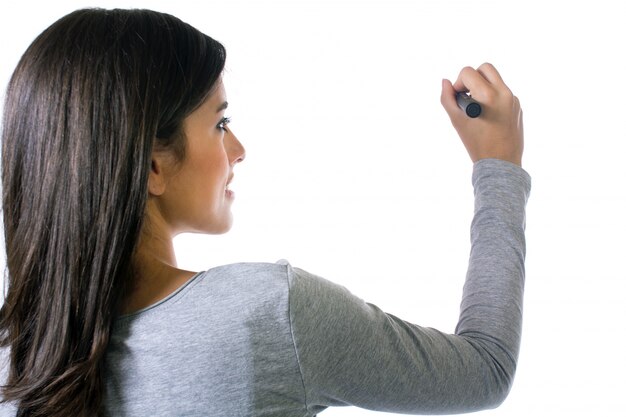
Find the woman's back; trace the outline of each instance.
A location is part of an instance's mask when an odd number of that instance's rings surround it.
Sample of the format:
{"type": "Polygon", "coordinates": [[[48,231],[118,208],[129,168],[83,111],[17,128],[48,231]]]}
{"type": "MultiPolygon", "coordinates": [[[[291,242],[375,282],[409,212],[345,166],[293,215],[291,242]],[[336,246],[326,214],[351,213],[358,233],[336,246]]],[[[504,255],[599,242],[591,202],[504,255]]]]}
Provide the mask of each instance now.
{"type": "Polygon", "coordinates": [[[295,415],[302,410],[302,384],[292,338],[289,316],[289,298],[287,266],[274,264],[236,264],[215,268],[198,274],[171,296],[157,304],[139,312],[118,318],[115,322],[109,349],[106,356],[106,411],[110,416],[181,415],[268,415],[295,415]]]}

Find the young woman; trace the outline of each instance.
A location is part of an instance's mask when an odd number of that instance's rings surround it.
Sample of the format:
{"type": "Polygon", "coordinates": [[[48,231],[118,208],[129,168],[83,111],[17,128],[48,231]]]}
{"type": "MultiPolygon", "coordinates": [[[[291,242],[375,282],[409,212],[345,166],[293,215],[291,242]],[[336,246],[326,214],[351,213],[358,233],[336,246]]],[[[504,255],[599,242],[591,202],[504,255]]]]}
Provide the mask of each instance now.
{"type": "Polygon", "coordinates": [[[456,413],[497,406],[506,396],[513,380],[520,339],[525,250],[524,222],[530,179],[521,166],[523,142],[522,115],[519,103],[492,65],[463,69],[455,83],[443,80],[441,100],[474,163],[475,213],[471,231],[472,248],[459,321],[455,335],[410,324],[358,299],[344,288],[286,264],[229,264],[197,273],[177,268],[171,239],[181,232],[224,233],[230,229],[233,194],[228,188],[236,164],[244,160],[245,152],[223,115],[228,103],[221,77],[226,55],[222,45],[172,16],[145,10],[78,10],[57,21],[33,42],[18,64],[7,90],[2,138],[3,209],[8,269],[7,292],[0,315],[1,416],[313,416],[329,406],[354,405],[371,409],[412,413],[456,413]],[[468,119],[455,103],[455,91],[469,91],[484,107],[478,119],[468,119]]]}

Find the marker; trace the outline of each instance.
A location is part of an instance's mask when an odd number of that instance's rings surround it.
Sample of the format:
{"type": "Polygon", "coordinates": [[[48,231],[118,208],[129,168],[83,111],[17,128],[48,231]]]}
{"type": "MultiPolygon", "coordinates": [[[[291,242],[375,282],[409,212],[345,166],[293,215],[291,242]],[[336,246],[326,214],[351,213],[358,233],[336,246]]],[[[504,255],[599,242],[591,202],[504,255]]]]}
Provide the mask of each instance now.
{"type": "Polygon", "coordinates": [[[476,118],[481,114],[482,110],[481,105],[467,94],[463,92],[456,92],[456,100],[459,107],[464,110],[467,116],[471,118],[476,118]]]}

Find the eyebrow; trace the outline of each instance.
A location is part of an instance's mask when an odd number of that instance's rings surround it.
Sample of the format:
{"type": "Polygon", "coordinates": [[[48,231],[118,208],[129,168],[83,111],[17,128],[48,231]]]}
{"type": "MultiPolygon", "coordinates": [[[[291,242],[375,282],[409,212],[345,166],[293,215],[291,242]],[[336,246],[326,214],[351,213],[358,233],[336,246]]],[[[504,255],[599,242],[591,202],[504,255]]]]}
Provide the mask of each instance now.
{"type": "Polygon", "coordinates": [[[226,101],[219,106],[216,112],[217,113],[218,113],[224,110],[228,107],[228,102],[226,101]]]}

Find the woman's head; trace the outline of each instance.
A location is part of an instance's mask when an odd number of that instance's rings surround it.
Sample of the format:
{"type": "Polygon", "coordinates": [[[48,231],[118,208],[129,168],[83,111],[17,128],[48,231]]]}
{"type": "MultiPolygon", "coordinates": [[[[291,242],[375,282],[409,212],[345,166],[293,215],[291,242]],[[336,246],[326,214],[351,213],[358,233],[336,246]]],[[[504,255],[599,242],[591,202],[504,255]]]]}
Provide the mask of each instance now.
{"type": "Polygon", "coordinates": [[[199,107],[184,119],[182,129],[184,133],[186,149],[184,161],[172,161],[170,152],[153,152],[152,163],[148,183],[150,197],[147,209],[150,233],[167,238],[183,232],[223,233],[230,229],[232,218],[230,209],[234,196],[233,191],[228,188],[233,176],[234,165],[245,158],[245,149],[227,126],[229,119],[223,116],[227,106],[226,93],[221,80],[208,99],[199,107]]]}
{"type": "Polygon", "coordinates": [[[222,45],[172,16],[145,10],[90,10],[79,10],[61,18],[34,40],[20,61],[7,88],[2,135],[2,172],[3,206],[8,272],[8,291],[0,316],[1,343],[11,347],[10,375],[2,396],[16,401],[33,415],[95,415],[101,396],[101,360],[108,341],[110,326],[131,275],[131,260],[142,226],[155,168],[165,156],[182,170],[186,167],[188,149],[184,124],[222,89],[221,78],[226,56],[222,45]]]}

